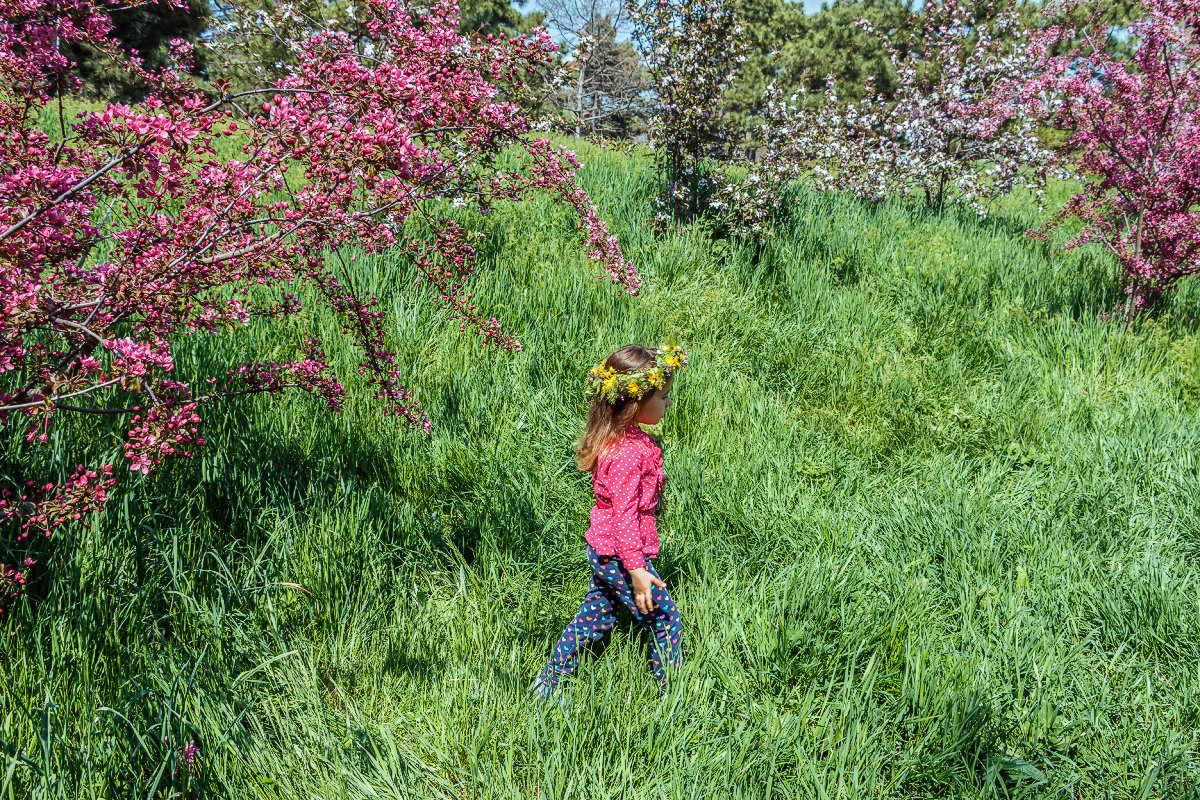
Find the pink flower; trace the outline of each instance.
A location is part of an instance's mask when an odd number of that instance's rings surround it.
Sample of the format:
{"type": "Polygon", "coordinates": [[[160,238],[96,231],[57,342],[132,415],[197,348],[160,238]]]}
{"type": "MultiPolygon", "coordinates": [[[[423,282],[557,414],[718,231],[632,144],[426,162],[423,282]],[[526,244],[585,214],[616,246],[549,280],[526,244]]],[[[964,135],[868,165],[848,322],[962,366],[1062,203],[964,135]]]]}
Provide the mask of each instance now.
{"type": "Polygon", "coordinates": [[[1131,59],[1114,58],[1104,50],[1111,31],[1098,16],[1079,29],[1064,19],[1039,31],[1028,50],[1037,65],[1015,86],[1014,97],[1048,122],[1072,132],[1068,145],[1085,180],[1083,188],[1047,226],[1033,233],[1043,237],[1071,216],[1083,222],[1083,230],[1068,243],[1067,248],[1097,241],[1114,255],[1124,272],[1128,315],[1155,303],[1175,287],[1181,278],[1200,272],[1200,210],[1195,206],[1200,177],[1200,5],[1193,0],[1147,0],[1144,16],[1131,24],[1128,31],[1135,45],[1131,59]]]}
{"type": "MultiPolygon", "coordinates": [[[[332,30],[302,30],[283,12],[270,21],[296,56],[294,68],[240,99],[208,97],[187,74],[194,50],[182,41],[171,42],[172,67],[153,72],[129,52],[112,63],[148,89],[139,104],[113,103],[77,118],[66,141],[50,141],[38,121],[50,86],[69,93],[80,87],[66,46],[85,45],[118,54],[111,16],[122,6],[102,0],[4,0],[0,71],[8,88],[0,126],[0,375],[38,376],[0,389],[0,426],[20,420],[29,442],[49,442],[60,414],[115,413],[128,422],[124,452],[130,471],[148,475],[170,458],[188,458],[204,443],[200,407],[218,398],[301,389],[340,411],[347,392],[316,338],[305,340],[293,358],[217,367],[218,376],[196,373],[191,351],[201,336],[235,335],[260,319],[280,320],[302,314],[297,287],[332,311],[343,327],[331,335],[346,339],[382,413],[409,427],[428,432],[430,420],[406,385],[383,306],[353,286],[362,271],[334,255],[354,247],[359,264],[389,250],[410,260],[433,298],[462,329],[493,348],[517,350],[521,343],[478,303],[469,290],[480,232],[450,220],[435,220],[419,238],[409,218],[450,199],[484,210],[543,192],[578,215],[582,247],[620,288],[636,294],[639,278],[585,192],[576,184],[574,155],[530,138],[530,115],[557,54],[544,31],[529,37],[483,37],[459,34],[459,10],[454,0],[439,0],[420,10],[401,0],[367,0],[358,21],[374,46],[368,55],[351,36],[332,30]],[[512,148],[525,153],[520,169],[499,169],[494,158],[512,148]],[[250,105],[263,111],[247,117],[234,111],[250,105]],[[218,140],[237,137],[232,156],[218,140]],[[305,176],[298,186],[283,179],[298,172],[305,176]]],[[[83,519],[105,503],[114,481],[109,467],[79,473],[20,513],[21,538],[83,519]]],[[[217,80],[216,94],[230,91],[229,83],[217,80]]]]}
{"type": "Polygon", "coordinates": [[[189,740],[189,742],[183,747],[181,757],[189,772],[193,771],[195,763],[200,755],[200,750],[193,740],[189,740]]]}

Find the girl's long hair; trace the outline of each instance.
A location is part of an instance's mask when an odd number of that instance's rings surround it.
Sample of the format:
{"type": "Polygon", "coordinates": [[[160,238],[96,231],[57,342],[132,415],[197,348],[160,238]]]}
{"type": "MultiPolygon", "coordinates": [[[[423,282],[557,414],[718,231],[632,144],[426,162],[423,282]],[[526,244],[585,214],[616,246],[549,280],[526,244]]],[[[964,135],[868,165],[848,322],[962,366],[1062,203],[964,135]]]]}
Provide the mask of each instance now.
{"type": "MultiPolygon", "coordinates": [[[[633,422],[641,403],[653,396],[653,392],[645,394],[641,402],[621,397],[613,404],[598,396],[592,398],[586,427],[576,446],[576,461],[579,471],[593,472],[604,449],[619,439],[633,422]]],[[[626,345],[613,352],[604,362],[605,366],[622,373],[636,372],[648,368],[654,361],[657,351],[638,345],[626,345]]]]}

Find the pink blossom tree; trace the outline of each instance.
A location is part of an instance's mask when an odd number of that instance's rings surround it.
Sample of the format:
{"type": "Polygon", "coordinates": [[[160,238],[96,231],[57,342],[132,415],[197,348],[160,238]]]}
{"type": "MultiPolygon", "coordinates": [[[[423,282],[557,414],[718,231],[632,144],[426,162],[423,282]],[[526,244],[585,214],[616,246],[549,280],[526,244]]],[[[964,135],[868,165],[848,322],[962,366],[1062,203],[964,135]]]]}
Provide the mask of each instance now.
{"type": "MultiPolygon", "coordinates": [[[[585,250],[623,290],[636,294],[640,280],[574,177],[574,155],[529,134],[535,79],[551,66],[556,51],[544,31],[531,38],[459,35],[458,9],[451,0],[422,7],[397,0],[362,0],[353,7],[362,38],[325,30],[305,38],[295,67],[265,89],[232,92],[227,81],[215,81],[206,96],[188,74],[189,47],[177,42],[173,68],[151,72],[109,38],[114,3],[97,0],[0,0],[0,433],[43,443],[61,415],[111,414],[127,422],[127,468],[143,475],[203,444],[201,411],[216,399],[300,388],[337,410],[346,391],[326,360],[322,342],[309,335],[292,361],[233,364],[217,375],[181,375],[172,352],[182,334],[236,330],[255,317],[282,319],[298,312],[297,287],[305,286],[340,318],[382,411],[402,424],[428,430],[429,420],[404,384],[375,298],[359,293],[342,254],[347,245],[369,253],[388,250],[404,252],[448,314],[490,347],[519,349],[518,340],[476,305],[468,288],[478,234],[453,218],[448,206],[473,205],[483,210],[542,191],[578,212],[585,250]],[[68,122],[54,96],[78,86],[60,43],[88,43],[110,52],[114,69],[129,69],[148,93],[140,105],[113,104],[68,122]],[[523,158],[519,169],[499,170],[494,157],[511,147],[523,158]],[[58,136],[48,136],[37,124],[44,109],[57,115],[58,136]],[[236,153],[219,156],[221,139],[236,153]]],[[[19,544],[77,520],[103,504],[114,482],[111,465],[79,469],[63,484],[31,479],[0,494],[0,515],[19,544]]],[[[0,588],[17,591],[32,564],[0,565],[0,588]]]]}
{"type": "Polygon", "coordinates": [[[1024,101],[1039,115],[1070,133],[1066,148],[1085,180],[1084,186],[1038,235],[1044,235],[1070,217],[1080,219],[1084,228],[1066,246],[1100,243],[1114,255],[1121,269],[1127,296],[1126,317],[1154,305],[1185,276],[1200,272],[1200,2],[1195,0],[1146,0],[1143,15],[1127,28],[1134,45],[1128,58],[1115,57],[1109,44],[1114,31],[1097,17],[1082,26],[1066,23],[1079,9],[1074,2],[1051,7],[1052,23],[1037,33],[1028,51],[1035,63],[1021,89],[1024,101]]]}

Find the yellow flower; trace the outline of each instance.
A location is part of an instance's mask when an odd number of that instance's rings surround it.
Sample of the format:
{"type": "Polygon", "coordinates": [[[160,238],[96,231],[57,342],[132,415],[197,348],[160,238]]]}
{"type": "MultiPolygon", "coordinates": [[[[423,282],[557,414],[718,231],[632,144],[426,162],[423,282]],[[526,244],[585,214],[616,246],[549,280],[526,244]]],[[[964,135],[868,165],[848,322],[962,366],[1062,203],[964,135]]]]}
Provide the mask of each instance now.
{"type": "Polygon", "coordinates": [[[651,386],[655,388],[660,388],[666,384],[661,370],[656,369],[649,373],[647,379],[651,386]]]}
{"type": "Polygon", "coordinates": [[[610,394],[617,388],[617,382],[615,377],[609,377],[602,383],[602,391],[606,394],[610,394]]]}
{"type": "Polygon", "coordinates": [[[681,365],[679,358],[673,355],[664,358],[664,363],[673,369],[678,369],[681,365]]]}
{"type": "Polygon", "coordinates": [[[631,397],[634,399],[638,398],[642,392],[642,389],[640,385],[634,381],[630,381],[628,384],[628,389],[631,397]]]}

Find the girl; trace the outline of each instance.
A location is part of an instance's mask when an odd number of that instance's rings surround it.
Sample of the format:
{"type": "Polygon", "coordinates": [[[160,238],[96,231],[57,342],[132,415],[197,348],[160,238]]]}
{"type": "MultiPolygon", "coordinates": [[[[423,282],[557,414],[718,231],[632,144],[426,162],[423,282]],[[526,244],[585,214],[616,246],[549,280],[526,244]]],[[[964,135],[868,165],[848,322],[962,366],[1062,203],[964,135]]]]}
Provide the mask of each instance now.
{"type": "Polygon", "coordinates": [[[661,450],[639,426],[658,424],[671,404],[670,393],[673,373],[687,363],[682,347],[654,350],[630,344],[617,350],[589,373],[591,404],[587,426],[575,449],[578,469],[592,473],[595,500],[586,537],[593,578],[575,619],[565,628],[533,689],[537,698],[550,698],[562,677],[576,669],[580,648],[602,637],[616,623],[615,608],[625,606],[647,633],[650,666],[661,687],[666,685],[667,671],[681,665],[679,646],[682,628],[678,611],[649,560],[658,554],[659,544],[654,513],[664,483],[661,450]]]}

